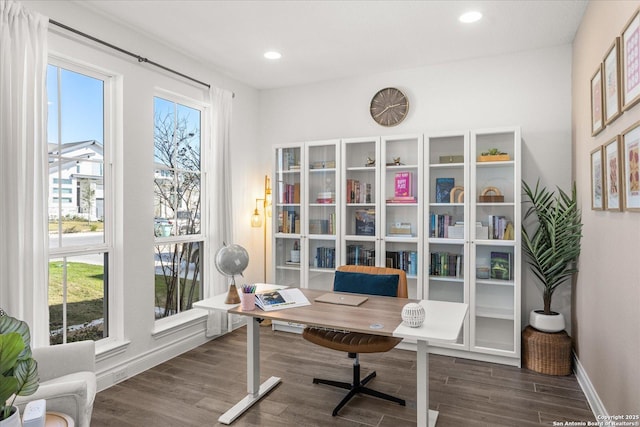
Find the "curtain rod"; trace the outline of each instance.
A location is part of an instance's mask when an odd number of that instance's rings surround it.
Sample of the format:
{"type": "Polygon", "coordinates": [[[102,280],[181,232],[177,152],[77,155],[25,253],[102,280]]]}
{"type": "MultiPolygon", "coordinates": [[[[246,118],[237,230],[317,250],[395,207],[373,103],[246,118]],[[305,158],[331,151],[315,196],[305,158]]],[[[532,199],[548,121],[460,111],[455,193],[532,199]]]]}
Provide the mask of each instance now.
{"type": "MultiPolygon", "coordinates": [[[[182,73],[167,67],[134,53],[119,47],[73,28],[49,18],[50,23],[71,32],[113,49],[126,55],[136,58],[141,63],[147,63],[179,76],[206,87],[211,88],[210,84],[201,81],[182,73]]],[[[233,98],[236,94],[232,92],[233,98]]]]}

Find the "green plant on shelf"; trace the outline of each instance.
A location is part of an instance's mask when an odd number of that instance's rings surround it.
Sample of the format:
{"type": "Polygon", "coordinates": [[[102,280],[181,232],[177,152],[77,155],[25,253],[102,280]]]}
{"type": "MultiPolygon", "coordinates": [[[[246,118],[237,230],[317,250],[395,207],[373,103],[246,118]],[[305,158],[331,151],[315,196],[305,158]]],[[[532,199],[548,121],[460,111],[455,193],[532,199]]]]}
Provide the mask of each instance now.
{"type": "Polygon", "coordinates": [[[497,148],[490,148],[490,149],[481,153],[482,156],[504,155],[508,153],[503,152],[497,148]]]}

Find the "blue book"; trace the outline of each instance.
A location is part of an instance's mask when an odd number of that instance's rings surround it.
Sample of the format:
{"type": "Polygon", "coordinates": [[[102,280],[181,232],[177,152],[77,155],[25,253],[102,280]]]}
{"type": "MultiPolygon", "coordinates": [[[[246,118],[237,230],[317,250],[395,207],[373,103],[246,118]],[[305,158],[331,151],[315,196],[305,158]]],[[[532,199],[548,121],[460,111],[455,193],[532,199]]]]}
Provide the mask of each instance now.
{"type": "Polygon", "coordinates": [[[450,193],[454,186],[455,186],[455,182],[454,178],[436,178],[435,189],[435,203],[450,203],[450,193]]]}

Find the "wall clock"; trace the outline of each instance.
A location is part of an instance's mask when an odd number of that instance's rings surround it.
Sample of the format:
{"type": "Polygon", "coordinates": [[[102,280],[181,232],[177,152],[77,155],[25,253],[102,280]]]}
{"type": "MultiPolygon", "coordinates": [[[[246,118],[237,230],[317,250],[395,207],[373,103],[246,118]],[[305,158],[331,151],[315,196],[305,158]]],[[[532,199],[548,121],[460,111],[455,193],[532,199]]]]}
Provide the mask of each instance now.
{"type": "Polygon", "coordinates": [[[373,119],[379,124],[383,126],[389,127],[397,125],[402,122],[408,113],[409,105],[408,99],[403,92],[396,88],[389,87],[380,90],[372,98],[370,106],[370,112],[373,119]]]}

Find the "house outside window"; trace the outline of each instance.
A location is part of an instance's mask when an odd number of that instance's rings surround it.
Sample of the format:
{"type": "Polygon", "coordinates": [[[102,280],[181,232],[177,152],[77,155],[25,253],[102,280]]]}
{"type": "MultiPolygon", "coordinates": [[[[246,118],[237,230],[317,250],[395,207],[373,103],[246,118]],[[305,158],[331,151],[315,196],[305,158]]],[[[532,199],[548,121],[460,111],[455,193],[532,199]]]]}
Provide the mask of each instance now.
{"type": "Polygon", "coordinates": [[[191,309],[193,302],[201,300],[203,295],[202,278],[204,265],[201,261],[204,245],[201,219],[202,193],[201,149],[203,108],[194,103],[165,94],[154,97],[154,221],[152,229],[155,237],[154,296],[155,317],[159,320],[191,309]]]}
{"type": "Polygon", "coordinates": [[[50,330],[50,344],[56,344],[88,339],[97,340],[109,337],[109,273],[109,257],[113,252],[110,233],[112,220],[108,206],[110,202],[111,178],[109,171],[110,128],[109,115],[111,99],[110,93],[111,77],[96,71],[67,61],[51,58],[47,70],[48,124],[48,161],[49,183],[48,206],[49,228],[49,279],[48,286],[50,330]]]}

